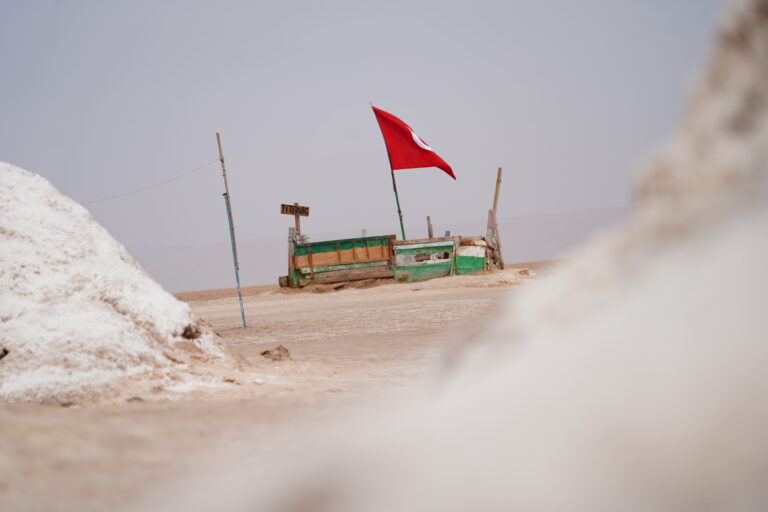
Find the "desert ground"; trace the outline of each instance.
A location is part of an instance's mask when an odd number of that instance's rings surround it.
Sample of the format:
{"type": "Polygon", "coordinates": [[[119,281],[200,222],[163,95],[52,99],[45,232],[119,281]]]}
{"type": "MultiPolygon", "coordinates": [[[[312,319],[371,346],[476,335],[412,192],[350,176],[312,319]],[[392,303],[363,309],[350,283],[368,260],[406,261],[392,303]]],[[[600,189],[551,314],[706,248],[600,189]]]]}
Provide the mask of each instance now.
{"type": "Polygon", "coordinates": [[[266,286],[244,288],[248,328],[241,328],[239,307],[233,290],[214,290],[176,294],[207,320],[228,345],[247,360],[244,371],[228,377],[221,387],[194,390],[174,396],[137,396],[119,403],[62,407],[28,404],[0,404],[0,436],[5,449],[0,451],[0,510],[61,510],[98,511],[131,508],[159,489],[163,489],[201,467],[226,464],[226,456],[243,448],[251,452],[276,455],[310,433],[352,428],[353,420],[375,413],[381,404],[419,389],[440,376],[448,354],[480,328],[487,317],[495,312],[506,296],[546,275],[547,263],[531,263],[479,276],[461,276],[407,284],[379,282],[337,287],[331,285],[298,291],[266,286]],[[291,359],[273,360],[260,354],[281,345],[288,349],[291,359]],[[520,278],[520,268],[530,268],[536,279],[520,278]]]}

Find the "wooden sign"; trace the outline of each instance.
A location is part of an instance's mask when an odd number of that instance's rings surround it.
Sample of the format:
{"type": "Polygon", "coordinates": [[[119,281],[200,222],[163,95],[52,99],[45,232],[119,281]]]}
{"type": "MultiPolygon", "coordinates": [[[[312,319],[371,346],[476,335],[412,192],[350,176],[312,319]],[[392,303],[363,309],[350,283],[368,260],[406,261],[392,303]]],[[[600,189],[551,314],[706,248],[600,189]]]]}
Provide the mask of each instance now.
{"type": "Polygon", "coordinates": [[[285,204],[281,204],[281,214],[300,216],[309,216],[309,206],[301,206],[297,204],[291,205],[285,204]]]}

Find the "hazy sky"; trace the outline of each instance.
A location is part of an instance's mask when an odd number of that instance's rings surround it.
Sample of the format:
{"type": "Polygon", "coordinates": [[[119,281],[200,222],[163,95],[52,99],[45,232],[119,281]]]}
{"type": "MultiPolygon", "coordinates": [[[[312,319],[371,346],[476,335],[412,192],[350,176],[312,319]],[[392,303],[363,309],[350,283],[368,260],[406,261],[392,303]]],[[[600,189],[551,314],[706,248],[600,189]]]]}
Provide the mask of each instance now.
{"type": "MultiPolygon", "coordinates": [[[[711,43],[711,36],[724,3],[719,0],[492,2],[364,2],[0,1],[0,159],[41,174],[74,200],[86,201],[134,189],[184,172],[217,157],[215,131],[222,133],[231,186],[245,284],[272,282],[285,270],[285,236],[293,218],[279,215],[279,203],[298,201],[313,208],[304,230],[316,240],[332,235],[399,232],[385,149],[368,101],[405,119],[455,170],[457,182],[434,168],[396,173],[409,236],[424,236],[424,216],[429,215],[441,226],[476,220],[481,235],[498,165],[505,166],[500,217],[573,216],[574,212],[625,208],[637,164],[672,131],[711,43]]],[[[185,179],[138,195],[93,205],[88,208],[162,283],[174,290],[233,285],[221,172],[214,166],[185,179]],[[207,250],[206,264],[192,262],[207,250]]]]}

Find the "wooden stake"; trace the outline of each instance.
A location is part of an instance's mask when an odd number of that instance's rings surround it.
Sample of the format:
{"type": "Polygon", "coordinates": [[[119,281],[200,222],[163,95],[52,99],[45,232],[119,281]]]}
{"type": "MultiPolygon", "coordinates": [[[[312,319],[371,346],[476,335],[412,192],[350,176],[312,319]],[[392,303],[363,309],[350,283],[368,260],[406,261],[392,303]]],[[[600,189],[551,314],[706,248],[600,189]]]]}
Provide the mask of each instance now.
{"type": "Polygon", "coordinates": [[[427,216],[427,222],[428,234],[428,238],[433,238],[433,227],[431,221],[430,216],[427,216]]]}
{"type": "Polygon", "coordinates": [[[239,300],[240,306],[243,329],[247,327],[240,282],[239,273],[239,266],[236,243],[235,231],[229,190],[225,164],[220,134],[217,131],[216,135],[220,157],[219,157],[222,169],[222,175],[224,180],[225,188],[224,198],[228,217],[233,258],[239,300]]]}

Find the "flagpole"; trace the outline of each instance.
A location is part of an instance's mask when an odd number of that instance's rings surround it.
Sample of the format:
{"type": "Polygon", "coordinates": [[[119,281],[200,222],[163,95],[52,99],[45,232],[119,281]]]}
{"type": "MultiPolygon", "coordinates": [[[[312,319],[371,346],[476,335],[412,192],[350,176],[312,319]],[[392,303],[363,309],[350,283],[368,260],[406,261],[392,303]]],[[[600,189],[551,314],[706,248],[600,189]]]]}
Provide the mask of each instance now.
{"type": "MultiPolygon", "coordinates": [[[[396,200],[398,215],[401,229],[402,239],[405,240],[407,239],[404,228],[403,215],[401,210],[394,172],[394,171],[389,153],[389,149],[386,145],[386,138],[385,140],[385,147],[387,151],[387,154],[390,167],[393,186],[394,191],[396,200]]],[[[372,109],[374,108],[372,102],[368,102],[372,109]]]]}
{"type": "MultiPolygon", "coordinates": [[[[401,229],[402,237],[403,241],[407,239],[405,233],[403,220],[403,216],[400,205],[398,192],[397,189],[396,182],[393,168],[392,170],[391,160],[390,158],[391,178],[392,176],[393,189],[395,194],[400,225],[401,229]]],[[[389,159],[389,153],[388,156],[389,159]]]]}

